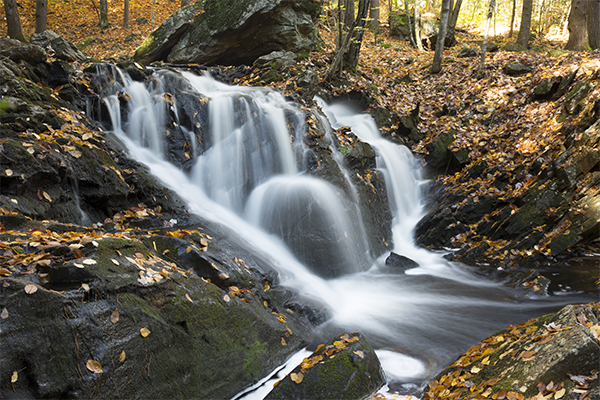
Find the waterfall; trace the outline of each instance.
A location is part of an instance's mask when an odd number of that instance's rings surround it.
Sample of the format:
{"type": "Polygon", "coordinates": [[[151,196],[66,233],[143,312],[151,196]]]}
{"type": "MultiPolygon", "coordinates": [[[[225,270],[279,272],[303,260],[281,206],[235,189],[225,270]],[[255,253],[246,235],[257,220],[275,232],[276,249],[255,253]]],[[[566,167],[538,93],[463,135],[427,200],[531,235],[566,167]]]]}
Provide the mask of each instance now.
{"type": "MultiPolygon", "coordinates": [[[[311,153],[304,143],[307,128],[305,112],[279,94],[267,89],[229,86],[188,72],[156,71],[147,87],[117,73],[113,90],[105,96],[113,131],[123,140],[133,157],[148,166],[153,174],[186,201],[190,211],[235,231],[246,245],[270,260],[280,273],[282,284],[304,295],[317,299],[328,307],[333,317],[319,329],[324,341],[341,332],[362,331],[376,347],[389,380],[399,390],[412,391],[467,347],[507,325],[524,320],[565,301],[534,301],[521,298],[519,305],[509,300],[516,295],[511,289],[474,275],[464,266],[446,261],[441,255],[415,246],[412,237],[412,229],[424,213],[419,191],[423,181],[416,161],[408,149],[383,139],[370,115],[356,113],[346,106],[319,103],[333,128],[349,126],[360,140],[371,145],[377,153],[377,169],[384,175],[392,212],[393,251],[416,261],[420,266],[403,272],[387,268],[383,261],[389,252],[374,260],[370,256],[361,213],[356,204],[358,194],[353,188],[341,188],[310,174],[306,167],[311,153]],[[178,133],[185,147],[178,149],[167,146],[178,133]],[[180,114],[179,107],[191,109],[185,116],[180,114]]],[[[347,185],[351,172],[337,159],[347,185]]]]}

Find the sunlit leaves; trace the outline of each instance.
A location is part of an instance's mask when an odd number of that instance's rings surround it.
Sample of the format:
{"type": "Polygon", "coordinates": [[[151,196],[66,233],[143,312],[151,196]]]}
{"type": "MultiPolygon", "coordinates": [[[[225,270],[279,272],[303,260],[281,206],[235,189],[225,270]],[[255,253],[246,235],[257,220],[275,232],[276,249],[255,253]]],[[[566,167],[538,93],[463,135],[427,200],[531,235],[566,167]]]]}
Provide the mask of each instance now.
{"type": "Polygon", "coordinates": [[[86,364],[86,368],[90,371],[94,373],[103,373],[102,367],[100,363],[98,361],[89,359],[91,360],[87,360],[86,364]]]}
{"type": "Polygon", "coordinates": [[[13,383],[17,382],[18,378],[18,371],[13,371],[12,375],[11,376],[11,383],[13,383]]]}
{"type": "Polygon", "coordinates": [[[124,350],[120,353],[119,358],[119,362],[123,363],[124,362],[126,358],[126,354],[124,350]]]}
{"type": "Polygon", "coordinates": [[[110,321],[112,324],[116,324],[119,320],[119,316],[120,317],[118,309],[115,309],[111,315],[110,317],[110,321]]]}
{"type": "Polygon", "coordinates": [[[145,338],[146,337],[151,333],[149,329],[145,328],[142,328],[140,331],[140,335],[145,338]]]}

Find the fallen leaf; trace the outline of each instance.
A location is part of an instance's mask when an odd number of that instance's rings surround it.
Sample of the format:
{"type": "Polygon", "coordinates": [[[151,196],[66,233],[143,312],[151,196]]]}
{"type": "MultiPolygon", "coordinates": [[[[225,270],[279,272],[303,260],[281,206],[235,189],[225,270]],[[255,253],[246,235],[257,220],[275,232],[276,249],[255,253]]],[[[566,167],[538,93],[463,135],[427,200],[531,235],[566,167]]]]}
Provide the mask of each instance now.
{"type": "Polygon", "coordinates": [[[15,383],[18,379],[18,373],[17,371],[13,371],[11,378],[11,383],[15,383]]]}
{"type": "Polygon", "coordinates": [[[94,373],[103,373],[103,371],[101,365],[98,361],[92,360],[91,359],[86,362],[86,368],[90,371],[94,373]]]}
{"type": "Polygon", "coordinates": [[[146,337],[151,333],[147,328],[142,328],[140,331],[141,336],[145,338],[146,337]]]}
{"type": "Polygon", "coordinates": [[[554,398],[558,400],[558,399],[562,398],[565,394],[566,390],[567,389],[563,388],[554,393],[554,398]]]}
{"type": "Polygon", "coordinates": [[[282,346],[286,346],[287,344],[284,338],[281,338],[281,344],[282,346]]]}
{"type": "Polygon", "coordinates": [[[300,373],[291,373],[290,376],[291,380],[297,384],[299,384],[301,383],[303,379],[303,375],[302,372],[298,372],[300,373]]]}
{"type": "Polygon", "coordinates": [[[6,176],[10,176],[9,177],[13,175],[13,171],[10,169],[6,169],[5,172],[6,176]]]}
{"type": "Polygon", "coordinates": [[[8,276],[12,275],[12,272],[9,270],[5,268],[0,268],[0,276],[8,276]]]}
{"type": "Polygon", "coordinates": [[[84,283],[82,283],[81,286],[81,288],[87,292],[89,292],[90,288],[88,284],[84,283]]]}
{"type": "Polygon", "coordinates": [[[86,259],[82,261],[83,264],[88,265],[94,265],[98,263],[95,260],[91,259],[86,259]]]}
{"type": "Polygon", "coordinates": [[[74,266],[81,269],[85,268],[86,267],[82,264],[78,263],[74,263],[74,266]]]}
{"type": "Polygon", "coordinates": [[[124,362],[126,358],[126,354],[124,350],[120,353],[119,360],[122,364],[124,362]]]}
{"type": "Polygon", "coordinates": [[[364,358],[364,352],[363,352],[359,350],[355,351],[353,353],[359,356],[361,359],[364,358]]]}
{"type": "Polygon", "coordinates": [[[7,308],[4,308],[0,314],[0,317],[3,319],[7,319],[9,315],[7,308]]]}
{"type": "Polygon", "coordinates": [[[118,309],[115,309],[111,315],[110,319],[111,323],[115,324],[119,319],[119,313],[118,309]]]}
{"type": "Polygon", "coordinates": [[[223,296],[223,300],[226,302],[229,302],[230,300],[230,298],[227,294],[223,296]]]}
{"type": "Polygon", "coordinates": [[[52,202],[52,200],[48,193],[44,191],[42,193],[44,198],[50,202],[52,202]]]}
{"type": "Polygon", "coordinates": [[[115,259],[111,259],[112,263],[118,266],[119,265],[120,265],[119,261],[115,259]]]}
{"type": "Polygon", "coordinates": [[[38,287],[34,284],[27,284],[24,288],[24,289],[27,294],[31,294],[35,293],[38,289],[38,287]]]}
{"type": "Polygon", "coordinates": [[[193,301],[189,295],[189,294],[186,293],[185,296],[187,300],[193,303],[193,301]]]}

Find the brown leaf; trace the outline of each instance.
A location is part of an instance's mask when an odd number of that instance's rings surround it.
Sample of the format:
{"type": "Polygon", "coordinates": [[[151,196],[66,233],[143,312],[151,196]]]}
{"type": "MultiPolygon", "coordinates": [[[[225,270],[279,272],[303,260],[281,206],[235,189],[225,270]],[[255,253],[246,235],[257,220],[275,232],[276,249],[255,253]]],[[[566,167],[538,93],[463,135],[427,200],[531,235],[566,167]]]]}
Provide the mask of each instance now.
{"type": "Polygon", "coordinates": [[[90,371],[94,373],[103,373],[103,371],[101,365],[98,361],[92,360],[91,359],[86,362],[86,368],[90,371]]]}
{"type": "Polygon", "coordinates": [[[188,301],[192,303],[193,303],[193,301],[189,295],[189,294],[186,293],[185,296],[188,301]]]}
{"type": "Polygon", "coordinates": [[[119,313],[118,309],[115,309],[111,315],[110,318],[111,323],[113,323],[114,324],[118,322],[119,318],[119,313]]]}
{"type": "Polygon", "coordinates": [[[38,289],[38,287],[34,284],[27,284],[24,288],[24,289],[27,294],[31,294],[35,293],[38,289]]]}
{"type": "Polygon", "coordinates": [[[12,272],[9,270],[5,268],[0,268],[0,276],[8,276],[12,275],[12,272]]]}
{"type": "Polygon", "coordinates": [[[119,360],[122,364],[124,362],[126,358],[126,354],[124,350],[120,353],[119,360]]]}
{"type": "Polygon", "coordinates": [[[9,315],[7,308],[4,308],[0,314],[0,318],[5,319],[7,319],[9,315]]]}
{"type": "Polygon", "coordinates": [[[300,373],[291,373],[290,376],[291,380],[297,384],[300,384],[303,380],[303,376],[302,372],[298,372],[300,373]]]}

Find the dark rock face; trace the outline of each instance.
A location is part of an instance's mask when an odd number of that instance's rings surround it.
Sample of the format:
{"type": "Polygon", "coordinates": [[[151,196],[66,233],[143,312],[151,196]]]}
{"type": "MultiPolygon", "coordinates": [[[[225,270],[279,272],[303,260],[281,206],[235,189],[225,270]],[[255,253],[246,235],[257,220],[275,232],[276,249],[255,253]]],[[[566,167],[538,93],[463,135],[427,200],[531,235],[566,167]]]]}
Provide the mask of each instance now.
{"type": "Polygon", "coordinates": [[[385,265],[392,267],[397,268],[403,271],[407,269],[414,268],[418,267],[420,265],[417,262],[405,256],[397,254],[392,252],[385,261],[385,265]]]}
{"type": "Polygon", "coordinates": [[[313,0],[292,1],[288,0],[267,1],[263,0],[244,1],[238,0],[204,0],[182,10],[166,21],[161,27],[151,34],[135,53],[134,58],[140,62],[147,63],[157,60],[163,60],[173,63],[196,63],[208,65],[234,65],[245,64],[250,65],[259,57],[275,51],[285,50],[293,52],[310,51],[318,46],[319,38],[315,24],[320,8],[319,3],[313,0]]]}
{"type": "Polygon", "coordinates": [[[50,53],[53,53],[56,58],[63,60],[72,62],[85,60],[87,58],[72,42],[61,37],[52,31],[47,30],[41,33],[37,33],[31,36],[30,42],[43,48],[50,53]]]}
{"type": "Polygon", "coordinates": [[[352,333],[338,336],[320,348],[307,358],[279,383],[275,387],[267,396],[266,399],[360,399],[366,398],[385,384],[385,378],[379,361],[368,340],[361,333],[352,333]]]}
{"type": "Polygon", "coordinates": [[[430,384],[422,398],[431,399],[440,398],[440,393],[449,398],[461,398],[466,395],[492,397],[499,393],[509,398],[519,395],[528,398],[547,396],[557,393],[557,397],[571,399],[582,398],[599,398],[600,388],[598,377],[598,360],[600,356],[600,345],[598,339],[599,304],[595,302],[584,306],[567,306],[555,314],[549,314],[526,323],[504,329],[486,339],[463,354],[449,367],[440,373],[430,384]]]}
{"type": "Polygon", "coordinates": [[[507,64],[504,68],[505,73],[510,76],[516,76],[523,75],[529,73],[532,69],[533,68],[529,66],[520,62],[512,62],[514,63],[507,64]]]}

